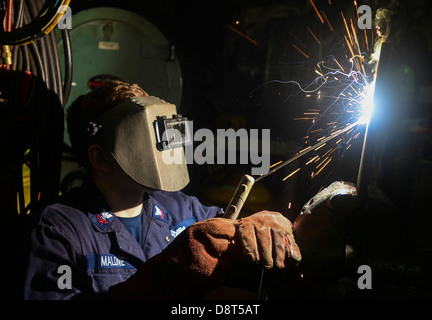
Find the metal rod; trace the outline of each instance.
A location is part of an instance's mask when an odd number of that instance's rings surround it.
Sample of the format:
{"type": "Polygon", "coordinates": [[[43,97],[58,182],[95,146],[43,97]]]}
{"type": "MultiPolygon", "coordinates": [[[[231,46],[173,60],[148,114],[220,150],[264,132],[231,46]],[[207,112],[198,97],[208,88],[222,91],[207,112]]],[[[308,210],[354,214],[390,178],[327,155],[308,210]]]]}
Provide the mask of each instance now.
{"type": "Polygon", "coordinates": [[[357,179],[356,183],[356,187],[357,191],[360,189],[361,181],[362,183],[361,179],[362,177],[364,164],[365,152],[367,140],[369,126],[368,124],[365,130],[365,136],[364,136],[362,149],[359,166],[357,179]]]}

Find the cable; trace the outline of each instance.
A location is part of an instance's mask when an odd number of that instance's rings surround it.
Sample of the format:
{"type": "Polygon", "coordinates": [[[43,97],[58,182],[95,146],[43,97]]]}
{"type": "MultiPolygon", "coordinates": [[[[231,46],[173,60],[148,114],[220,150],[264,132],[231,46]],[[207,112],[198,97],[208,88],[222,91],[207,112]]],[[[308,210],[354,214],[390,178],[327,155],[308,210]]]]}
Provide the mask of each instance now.
{"type": "Polygon", "coordinates": [[[38,15],[29,23],[17,29],[8,32],[4,30],[0,30],[0,43],[3,45],[24,45],[41,38],[48,34],[55,27],[66,10],[61,10],[70,4],[70,0],[59,1],[57,0],[47,1],[41,9],[38,15]]]}
{"type": "Polygon", "coordinates": [[[0,140],[0,148],[8,151],[3,154],[0,164],[0,198],[2,218],[11,217],[3,221],[12,220],[17,213],[23,218],[37,206],[48,202],[58,196],[60,185],[61,161],[63,146],[64,117],[63,108],[69,96],[72,82],[72,54],[70,37],[66,29],[62,31],[65,66],[65,75],[63,81],[55,32],[48,32],[56,26],[61,15],[57,12],[61,5],[66,5],[71,1],[16,0],[8,2],[10,6],[14,3],[13,14],[5,14],[6,26],[12,28],[10,32],[0,31],[0,44],[12,44],[12,66],[0,68],[4,72],[0,72],[0,101],[4,101],[0,108],[2,125],[0,140]],[[27,165],[30,169],[30,202],[24,196],[22,165],[27,165]],[[22,35],[23,31],[31,29],[30,38],[40,40],[26,43],[15,37],[12,42],[2,39],[16,35],[22,35]],[[42,26],[41,21],[50,21],[42,26]],[[41,26],[39,31],[33,27],[41,26]],[[34,37],[35,33],[41,37],[34,37]]]}
{"type": "Polygon", "coordinates": [[[14,13],[15,15],[14,20],[13,30],[20,28],[22,25],[22,20],[23,16],[22,14],[23,8],[23,4],[24,0],[18,0],[18,8],[14,8],[16,9],[14,13]]]}
{"type": "Polygon", "coordinates": [[[72,84],[73,74],[73,67],[72,52],[71,41],[69,32],[66,28],[62,28],[61,32],[63,43],[65,66],[63,90],[63,105],[65,106],[70,94],[72,84]]]}

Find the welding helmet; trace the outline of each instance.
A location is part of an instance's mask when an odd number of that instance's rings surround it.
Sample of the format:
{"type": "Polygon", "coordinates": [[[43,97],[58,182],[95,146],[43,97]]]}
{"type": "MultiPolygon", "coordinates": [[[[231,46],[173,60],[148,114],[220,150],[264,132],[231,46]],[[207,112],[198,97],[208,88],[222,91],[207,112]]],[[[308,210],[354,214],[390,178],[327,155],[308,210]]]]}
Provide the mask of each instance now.
{"type": "Polygon", "coordinates": [[[93,126],[97,125],[96,129],[99,140],[112,155],[124,172],[139,184],[154,189],[168,191],[179,191],[189,183],[189,177],[184,154],[183,146],[191,142],[188,121],[176,112],[176,106],[152,96],[134,97],[120,103],[102,115],[93,126]]]}

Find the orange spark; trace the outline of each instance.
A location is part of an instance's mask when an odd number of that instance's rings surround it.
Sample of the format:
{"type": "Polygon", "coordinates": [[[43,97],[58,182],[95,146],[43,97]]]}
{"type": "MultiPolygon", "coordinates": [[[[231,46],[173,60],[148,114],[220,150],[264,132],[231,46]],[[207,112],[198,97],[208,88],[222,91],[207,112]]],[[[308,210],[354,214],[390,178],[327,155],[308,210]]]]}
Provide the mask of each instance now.
{"type": "Polygon", "coordinates": [[[350,51],[352,55],[353,58],[355,55],[352,48],[350,43],[349,42],[348,37],[347,39],[346,35],[344,35],[346,42],[350,51]]]}
{"type": "Polygon", "coordinates": [[[329,27],[332,32],[334,31],[332,26],[329,20],[326,15],[324,10],[322,10],[322,15],[323,13],[324,18],[326,21],[329,27]]]}
{"type": "MultiPolygon", "coordinates": [[[[341,13],[344,24],[348,37],[348,38],[350,41],[353,46],[353,41],[348,27],[347,23],[342,11],[341,12],[341,13]]],[[[348,44],[348,41],[347,42],[348,44]]],[[[353,55],[354,57],[354,54],[353,55]]]]}
{"type": "Polygon", "coordinates": [[[300,44],[305,48],[306,48],[306,46],[301,40],[297,38],[294,34],[290,33],[290,37],[291,36],[300,44]]]}
{"type": "Polygon", "coordinates": [[[316,156],[314,157],[307,162],[306,165],[308,165],[319,158],[319,156],[316,156]]]}
{"type": "Polygon", "coordinates": [[[367,36],[366,27],[364,30],[364,35],[366,36],[364,36],[366,44],[367,50],[368,52],[369,50],[368,37],[367,36]]]}
{"type": "Polygon", "coordinates": [[[326,145],[326,143],[323,144],[315,149],[315,151],[318,150],[326,145]]]}
{"type": "Polygon", "coordinates": [[[314,0],[310,0],[310,4],[311,3],[319,18],[322,23],[324,24],[324,21],[315,5],[313,1],[314,0]]]}
{"type": "Polygon", "coordinates": [[[299,153],[302,153],[311,148],[311,146],[308,147],[299,151],[299,153]]]}
{"type": "Polygon", "coordinates": [[[278,162],[274,164],[269,167],[270,168],[274,167],[279,164],[283,162],[281,161],[278,162]]]}
{"type": "Polygon", "coordinates": [[[361,52],[357,36],[353,21],[354,20],[350,19],[351,28],[353,32],[352,32],[355,43],[356,43],[358,52],[361,52]]]}
{"type": "Polygon", "coordinates": [[[297,169],[290,174],[281,181],[284,181],[292,176],[301,169],[299,168],[297,169]]]}
{"type": "Polygon", "coordinates": [[[321,43],[316,36],[308,26],[306,26],[306,27],[309,32],[317,42],[318,44],[322,44],[321,43]]]}
{"type": "Polygon", "coordinates": [[[329,158],[325,164],[316,172],[312,178],[315,178],[327,165],[331,162],[332,158],[329,158]]]}
{"type": "Polygon", "coordinates": [[[294,44],[291,45],[296,49],[308,59],[309,59],[309,56],[300,49],[294,44]]]}
{"type": "Polygon", "coordinates": [[[252,43],[256,45],[258,45],[257,41],[254,40],[245,34],[238,30],[228,24],[226,26],[231,30],[244,38],[252,43]]]}

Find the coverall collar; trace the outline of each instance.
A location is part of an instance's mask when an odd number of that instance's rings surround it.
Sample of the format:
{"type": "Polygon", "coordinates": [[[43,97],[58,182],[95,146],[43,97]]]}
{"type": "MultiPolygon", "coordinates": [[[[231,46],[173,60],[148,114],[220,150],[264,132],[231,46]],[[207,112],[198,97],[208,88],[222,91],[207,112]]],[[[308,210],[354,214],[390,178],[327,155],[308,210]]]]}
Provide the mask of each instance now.
{"type": "MultiPolygon", "coordinates": [[[[82,188],[85,199],[85,211],[87,214],[90,221],[96,230],[102,233],[113,233],[115,239],[111,239],[116,242],[117,246],[120,250],[141,260],[141,261],[145,261],[144,253],[140,245],[135,241],[131,241],[132,237],[119,219],[115,215],[102,195],[95,184],[88,178],[83,184],[82,188]]],[[[148,197],[147,192],[144,197],[144,198],[148,197]]]]}

